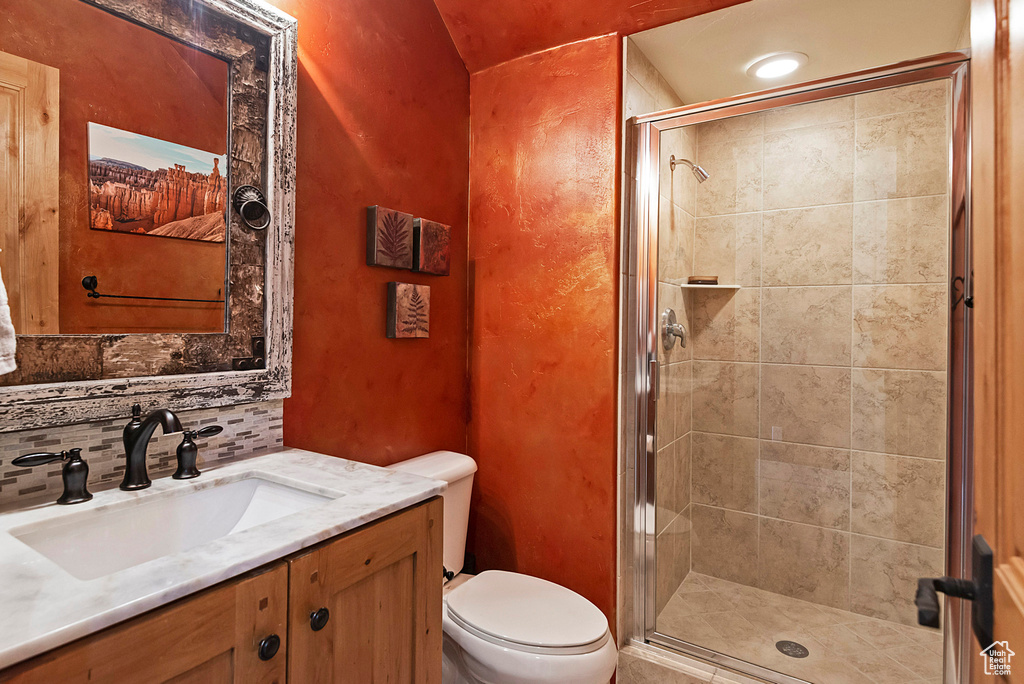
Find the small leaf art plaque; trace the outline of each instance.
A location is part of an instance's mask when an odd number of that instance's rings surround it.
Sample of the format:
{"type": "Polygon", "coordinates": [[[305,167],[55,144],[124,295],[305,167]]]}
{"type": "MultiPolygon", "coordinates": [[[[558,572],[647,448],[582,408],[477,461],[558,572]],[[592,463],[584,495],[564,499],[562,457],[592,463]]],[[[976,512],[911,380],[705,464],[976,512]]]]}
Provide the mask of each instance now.
{"type": "Polygon", "coordinates": [[[430,286],[396,282],[389,282],[388,287],[387,329],[386,333],[388,338],[429,338],[430,299],[430,286]]]}
{"type": "Polygon", "coordinates": [[[450,226],[420,218],[415,218],[414,223],[414,270],[436,275],[448,276],[450,271],[450,226]]]}
{"type": "Polygon", "coordinates": [[[373,265],[409,269],[413,269],[413,215],[374,205],[367,209],[367,264],[373,265]]]}

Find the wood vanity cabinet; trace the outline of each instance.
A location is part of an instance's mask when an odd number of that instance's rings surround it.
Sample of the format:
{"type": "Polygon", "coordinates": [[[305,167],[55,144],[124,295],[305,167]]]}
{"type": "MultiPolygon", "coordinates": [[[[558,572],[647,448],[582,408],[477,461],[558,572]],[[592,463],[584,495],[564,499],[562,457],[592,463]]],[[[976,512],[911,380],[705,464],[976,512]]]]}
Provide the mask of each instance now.
{"type": "Polygon", "coordinates": [[[442,499],[435,498],[227,582],[1,671],[0,682],[15,684],[246,684],[389,683],[441,684],[442,499]],[[277,652],[264,661],[271,649],[273,634],[280,640],[277,652]]]}
{"type": "Polygon", "coordinates": [[[307,684],[345,684],[396,683],[441,684],[442,606],[442,502],[438,497],[428,503],[315,548],[289,560],[289,682],[307,684]],[[327,623],[317,630],[317,611],[329,610],[327,623]]]}

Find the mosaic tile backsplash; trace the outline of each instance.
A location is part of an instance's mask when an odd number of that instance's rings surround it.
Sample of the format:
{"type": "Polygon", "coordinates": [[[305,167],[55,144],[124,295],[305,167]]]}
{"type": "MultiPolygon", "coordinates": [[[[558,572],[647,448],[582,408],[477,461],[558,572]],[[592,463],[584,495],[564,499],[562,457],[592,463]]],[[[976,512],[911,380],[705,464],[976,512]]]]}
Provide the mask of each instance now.
{"type": "MultiPolygon", "coordinates": [[[[81,448],[83,458],[90,466],[89,489],[95,491],[116,487],[123,477],[125,463],[121,432],[131,417],[126,414],[123,418],[87,423],[0,434],[0,507],[14,506],[57,498],[62,491],[61,466],[57,463],[27,469],[14,466],[10,463],[15,457],[27,453],[81,448]]],[[[273,401],[184,412],[178,414],[184,428],[192,430],[217,423],[225,429],[218,435],[198,441],[199,449],[198,466],[201,470],[214,464],[270,453],[283,448],[283,401],[273,401]]],[[[181,440],[181,434],[162,435],[159,427],[149,445],[147,461],[150,478],[169,476],[176,469],[176,449],[181,440]]]]}

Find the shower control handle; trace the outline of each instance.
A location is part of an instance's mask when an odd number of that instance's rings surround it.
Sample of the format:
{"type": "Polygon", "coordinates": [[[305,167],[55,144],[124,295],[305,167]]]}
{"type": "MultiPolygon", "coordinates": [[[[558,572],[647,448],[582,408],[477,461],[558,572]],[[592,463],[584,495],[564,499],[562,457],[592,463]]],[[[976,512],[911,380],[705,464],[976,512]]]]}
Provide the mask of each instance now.
{"type": "Polygon", "coordinates": [[[665,351],[671,350],[675,343],[677,337],[680,341],[681,348],[686,348],[687,331],[682,324],[677,322],[675,311],[671,308],[665,310],[661,316],[661,334],[663,347],[665,351]]]}

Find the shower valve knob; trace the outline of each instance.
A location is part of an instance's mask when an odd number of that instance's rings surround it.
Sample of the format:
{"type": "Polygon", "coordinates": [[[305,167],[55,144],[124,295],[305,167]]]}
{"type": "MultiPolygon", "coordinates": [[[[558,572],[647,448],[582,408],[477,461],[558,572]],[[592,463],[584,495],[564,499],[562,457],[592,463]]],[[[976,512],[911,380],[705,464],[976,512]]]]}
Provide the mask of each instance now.
{"type": "Polygon", "coordinates": [[[677,337],[680,341],[681,348],[686,348],[687,334],[685,327],[677,321],[674,309],[666,309],[661,316],[661,327],[663,348],[667,351],[671,350],[675,343],[677,337]]]}

